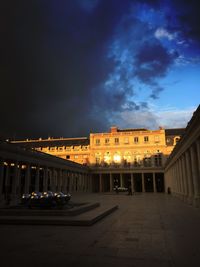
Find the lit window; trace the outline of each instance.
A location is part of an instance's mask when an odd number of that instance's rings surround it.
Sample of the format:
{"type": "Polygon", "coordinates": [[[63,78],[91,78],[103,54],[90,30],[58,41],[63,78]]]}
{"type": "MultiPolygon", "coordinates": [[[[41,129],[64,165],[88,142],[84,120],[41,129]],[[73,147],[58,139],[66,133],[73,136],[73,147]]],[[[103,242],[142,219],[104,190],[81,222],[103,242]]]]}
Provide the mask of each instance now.
{"type": "Polygon", "coordinates": [[[104,155],[104,161],[109,164],[111,160],[111,157],[110,152],[106,152],[104,155]]]}
{"type": "Polygon", "coordinates": [[[121,157],[119,153],[115,153],[113,157],[113,161],[116,163],[120,163],[121,161],[121,157]]]}
{"type": "Polygon", "coordinates": [[[115,144],[119,144],[119,138],[115,138],[115,144]]]}
{"type": "Polygon", "coordinates": [[[77,159],[78,157],[78,155],[74,155],[74,158],[77,159]]]}
{"type": "Polygon", "coordinates": [[[159,136],[156,136],[154,137],[155,143],[159,143],[159,140],[160,142],[159,136]]]}
{"type": "Polygon", "coordinates": [[[105,144],[109,144],[109,140],[110,142],[109,138],[106,138],[105,140],[105,144]]]}
{"type": "Polygon", "coordinates": [[[100,139],[96,139],[96,145],[100,145],[100,139]]]}

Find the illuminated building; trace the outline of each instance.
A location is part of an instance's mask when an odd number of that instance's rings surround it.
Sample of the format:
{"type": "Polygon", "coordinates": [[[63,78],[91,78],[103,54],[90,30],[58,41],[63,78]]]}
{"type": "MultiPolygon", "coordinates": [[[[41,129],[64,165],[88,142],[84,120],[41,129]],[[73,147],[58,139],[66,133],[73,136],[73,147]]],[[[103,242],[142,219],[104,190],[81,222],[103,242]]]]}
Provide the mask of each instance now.
{"type": "Polygon", "coordinates": [[[164,192],[164,165],[171,152],[183,133],[185,129],[165,129],[161,128],[157,130],[137,129],[119,129],[115,126],[110,128],[110,132],[102,133],[91,133],[89,138],[85,137],[77,138],[53,138],[33,140],[13,141],[12,143],[22,146],[27,147],[65,159],[70,160],[83,165],[87,165],[90,169],[90,173],[92,178],[92,187],[94,192],[111,191],[117,185],[122,188],[127,188],[131,184],[132,191],[141,192],[164,192]]]}

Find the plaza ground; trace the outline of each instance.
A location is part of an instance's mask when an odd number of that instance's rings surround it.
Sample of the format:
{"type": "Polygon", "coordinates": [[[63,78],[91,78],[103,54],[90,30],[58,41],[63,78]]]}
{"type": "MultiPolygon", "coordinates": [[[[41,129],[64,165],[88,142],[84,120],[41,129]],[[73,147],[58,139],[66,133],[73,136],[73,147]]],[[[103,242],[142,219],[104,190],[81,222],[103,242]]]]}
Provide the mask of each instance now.
{"type": "Polygon", "coordinates": [[[119,206],[118,210],[103,219],[92,226],[53,226],[31,225],[0,225],[0,251],[1,267],[28,266],[26,267],[39,266],[85,266],[89,267],[110,266],[121,267],[125,266],[136,267],[195,266],[200,266],[200,210],[191,206],[172,196],[161,193],[153,193],[137,194],[133,196],[129,196],[124,193],[115,194],[111,193],[105,194],[89,194],[77,193],[72,196],[74,201],[91,202],[95,202],[108,203],[119,206]]]}

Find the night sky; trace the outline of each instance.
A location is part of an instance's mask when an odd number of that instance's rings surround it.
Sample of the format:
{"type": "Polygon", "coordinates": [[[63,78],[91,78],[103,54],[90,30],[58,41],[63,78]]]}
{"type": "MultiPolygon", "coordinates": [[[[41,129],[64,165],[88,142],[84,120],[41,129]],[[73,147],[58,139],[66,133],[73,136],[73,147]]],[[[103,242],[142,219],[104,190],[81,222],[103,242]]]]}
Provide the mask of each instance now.
{"type": "Polygon", "coordinates": [[[200,1],[194,0],[151,0],[145,1],[127,0],[14,0],[3,0],[0,5],[1,48],[0,113],[0,138],[23,139],[21,138],[70,137],[88,136],[90,132],[101,132],[108,131],[111,125],[116,125],[121,128],[134,128],[138,127],[155,129],[161,126],[168,128],[175,127],[185,127],[193,112],[197,107],[200,101],[200,1]]]}

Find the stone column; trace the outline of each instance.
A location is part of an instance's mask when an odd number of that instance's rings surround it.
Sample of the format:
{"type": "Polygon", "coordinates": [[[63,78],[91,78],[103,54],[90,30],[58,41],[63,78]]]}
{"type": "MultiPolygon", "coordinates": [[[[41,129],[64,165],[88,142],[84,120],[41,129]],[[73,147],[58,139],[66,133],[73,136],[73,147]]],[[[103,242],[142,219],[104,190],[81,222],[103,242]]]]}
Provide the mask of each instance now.
{"type": "Polygon", "coordinates": [[[145,190],[145,184],[144,177],[144,173],[142,173],[142,191],[144,194],[145,190]]]}
{"type": "Polygon", "coordinates": [[[120,173],[120,187],[123,187],[124,183],[123,185],[123,175],[124,174],[120,173]]]}
{"type": "Polygon", "coordinates": [[[133,194],[135,191],[134,180],[133,173],[131,173],[131,188],[133,194]]]}
{"type": "Polygon", "coordinates": [[[175,170],[176,174],[175,178],[177,181],[177,195],[179,198],[180,194],[180,190],[181,192],[180,187],[180,180],[178,168],[178,163],[176,160],[175,165],[175,170]]]}
{"type": "Polygon", "coordinates": [[[198,172],[199,178],[200,176],[200,137],[198,140],[197,139],[195,143],[197,154],[197,158],[198,172]]]}
{"type": "Polygon", "coordinates": [[[188,179],[188,187],[189,191],[188,202],[189,204],[193,204],[194,189],[192,177],[191,165],[189,151],[186,151],[186,171],[188,179]]]}
{"type": "Polygon", "coordinates": [[[192,179],[193,180],[194,188],[194,205],[197,207],[199,207],[200,203],[200,177],[198,171],[198,165],[197,150],[196,152],[195,148],[193,144],[190,148],[191,162],[192,179]]]}
{"type": "Polygon", "coordinates": [[[13,179],[12,186],[12,196],[15,197],[17,193],[18,178],[19,175],[18,162],[15,162],[14,169],[13,179]]]}
{"type": "Polygon", "coordinates": [[[175,162],[173,166],[174,172],[174,192],[177,197],[178,187],[178,182],[176,168],[176,164],[175,162]]]}
{"type": "Polygon", "coordinates": [[[69,178],[69,191],[71,194],[72,190],[72,178],[73,180],[72,172],[71,172],[68,174],[69,178]]]}
{"type": "Polygon", "coordinates": [[[88,176],[87,174],[88,180],[88,192],[92,192],[93,187],[92,182],[92,176],[90,173],[88,176]]]}
{"type": "Polygon", "coordinates": [[[11,199],[12,205],[15,205],[19,203],[20,201],[21,196],[20,193],[20,183],[21,169],[19,164],[18,166],[18,162],[16,162],[14,168],[13,180],[12,187],[12,195],[11,199]]]}
{"type": "Polygon", "coordinates": [[[184,161],[184,155],[182,155],[180,159],[181,163],[181,168],[183,180],[184,193],[183,200],[186,201],[187,201],[188,193],[187,188],[186,173],[184,161]]]}
{"type": "Polygon", "coordinates": [[[30,188],[30,164],[28,163],[26,164],[25,179],[25,193],[27,194],[31,192],[29,192],[30,188]]]}
{"type": "Polygon", "coordinates": [[[39,166],[36,166],[35,180],[35,191],[39,191],[39,184],[40,170],[39,166]]]}
{"type": "Polygon", "coordinates": [[[99,177],[99,192],[102,192],[103,187],[102,189],[103,186],[102,183],[102,174],[100,172],[99,177]]]}
{"type": "Polygon", "coordinates": [[[49,189],[47,189],[53,192],[55,192],[54,188],[55,190],[54,185],[54,179],[53,175],[52,170],[50,167],[48,170],[48,176],[49,184],[48,185],[49,189]]]}
{"type": "Polygon", "coordinates": [[[61,191],[62,177],[62,170],[58,170],[58,172],[56,169],[56,171],[58,175],[57,176],[57,180],[58,192],[61,191]]]}
{"type": "Polygon", "coordinates": [[[3,160],[0,160],[0,205],[3,200],[3,188],[4,174],[4,164],[3,160]]]}
{"type": "Polygon", "coordinates": [[[153,190],[155,194],[157,191],[156,185],[155,172],[153,172],[153,190]]]}
{"type": "Polygon", "coordinates": [[[110,192],[114,191],[113,190],[113,182],[112,173],[110,173],[110,179],[109,177],[110,181],[110,192]]]}
{"type": "Polygon", "coordinates": [[[46,167],[44,167],[44,171],[43,184],[43,191],[46,192],[47,190],[47,189],[48,183],[47,185],[48,181],[48,168],[46,167]]]}
{"type": "Polygon", "coordinates": [[[177,166],[179,181],[179,189],[180,187],[179,192],[179,196],[182,200],[183,194],[183,187],[182,176],[180,163],[180,159],[178,159],[177,162],[177,166]]]}

